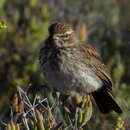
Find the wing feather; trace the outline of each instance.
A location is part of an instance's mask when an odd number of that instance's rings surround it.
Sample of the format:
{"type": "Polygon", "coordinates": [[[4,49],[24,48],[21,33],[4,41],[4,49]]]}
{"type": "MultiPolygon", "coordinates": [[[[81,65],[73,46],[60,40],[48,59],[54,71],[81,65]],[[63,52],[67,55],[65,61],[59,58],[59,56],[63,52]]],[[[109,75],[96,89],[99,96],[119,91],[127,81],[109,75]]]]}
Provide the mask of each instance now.
{"type": "Polygon", "coordinates": [[[109,75],[108,71],[106,67],[102,62],[102,60],[97,50],[90,45],[88,44],[79,44],[81,51],[83,51],[85,56],[86,58],[87,56],[86,62],[88,65],[88,66],[93,68],[93,70],[98,77],[103,81],[104,85],[108,91],[111,91],[112,89],[112,81],[109,75]]]}

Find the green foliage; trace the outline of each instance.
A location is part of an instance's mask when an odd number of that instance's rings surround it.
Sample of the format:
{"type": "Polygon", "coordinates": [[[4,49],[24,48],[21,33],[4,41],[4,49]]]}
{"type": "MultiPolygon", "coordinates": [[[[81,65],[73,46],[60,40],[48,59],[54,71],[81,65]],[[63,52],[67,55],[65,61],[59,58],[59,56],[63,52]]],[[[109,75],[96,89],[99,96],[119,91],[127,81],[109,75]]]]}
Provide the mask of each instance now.
{"type": "Polygon", "coordinates": [[[4,22],[0,22],[0,29],[2,29],[7,28],[6,24],[4,22]]]}
{"type": "MultiPolygon", "coordinates": [[[[5,102],[9,97],[16,89],[16,87],[20,85],[20,86],[25,87],[31,82],[33,87],[34,86],[40,86],[40,80],[38,81],[31,81],[34,79],[40,79],[40,75],[38,71],[38,56],[39,44],[45,37],[47,33],[48,22],[47,20],[49,17],[49,13],[48,13],[44,3],[39,3],[36,1],[32,5],[32,0],[29,0],[28,3],[20,1],[15,0],[12,2],[4,1],[1,6],[1,10],[3,10],[3,19],[8,26],[9,27],[5,30],[1,30],[0,35],[0,58],[2,62],[0,64],[0,73],[1,77],[0,78],[2,89],[0,108],[1,107],[5,104],[5,102]],[[4,94],[5,96],[6,94],[6,100],[4,94]]],[[[5,27],[6,25],[5,24],[1,22],[0,24],[1,28],[5,27]]]]}
{"type": "MultiPolygon", "coordinates": [[[[63,110],[65,107],[65,103],[64,105],[56,104],[56,103],[51,106],[50,107],[49,102],[47,98],[42,100],[37,96],[34,99],[31,104],[31,101],[26,92],[19,88],[18,92],[13,95],[11,102],[11,118],[9,122],[3,126],[4,130],[5,128],[8,130],[18,130],[22,129],[33,130],[42,130],[61,129],[68,129],[66,128],[72,129],[76,129],[80,128],[81,129],[87,122],[90,118],[92,113],[92,105],[90,99],[91,98],[84,97],[84,103],[83,103],[81,108],[77,107],[75,113],[68,109],[70,111],[67,111],[67,109],[64,111],[64,115],[62,115],[62,120],[58,121],[59,119],[55,116],[57,116],[55,112],[55,111],[59,110],[60,113],[61,114],[60,110],[63,110]],[[74,116],[72,118],[72,114],[73,112],[74,116]],[[63,116],[66,115],[66,118],[63,116]],[[60,108],[60,109],[58,108],[59,106],[60,108]],[[66,120],[70,119],[69,120],[69,121],[66,120]],[[64,123],[63,121],[64,119],[64,123]]],[[[57,100],[60,101],[60,99],[57,100]]],[[[72,99],[71,102],[72,104],[72,99]]]]}
{"type": "Polygon", "coordinates": [[[123,120],[119,117],[117,120],[116,127],[115,125],[115,130],[125,130],[124,125],[124,120],[123,120]]]}

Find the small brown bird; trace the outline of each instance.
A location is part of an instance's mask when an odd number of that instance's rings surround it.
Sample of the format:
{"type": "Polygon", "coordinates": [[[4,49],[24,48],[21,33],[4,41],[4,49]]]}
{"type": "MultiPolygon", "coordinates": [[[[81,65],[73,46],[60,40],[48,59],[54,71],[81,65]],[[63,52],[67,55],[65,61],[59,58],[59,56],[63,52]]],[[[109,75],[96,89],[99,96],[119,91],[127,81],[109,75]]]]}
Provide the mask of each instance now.
{"type": "Polygon", "coordinates": [[[67,95],[74,96],[88,94],[92,94],[99,108],[102,113],[107,113],[113,110],[118,113],[122,113],[121,109],[112,97],[111,93],[112,87],[112,81],[108,74],[105,66],[102,62],[101,58],[97,50],[90,45],[86,43],[79,41],[76,37],[73,30],[71,25],[67,24],[55,23],[56,24],[52,24],[49,28],[49,35],[48,37],[43,44],[44,45],[40,50],[40,55],[39,57],[41,68],[45,78],[52,87],[56,89],[62,93],[67,95]]]}

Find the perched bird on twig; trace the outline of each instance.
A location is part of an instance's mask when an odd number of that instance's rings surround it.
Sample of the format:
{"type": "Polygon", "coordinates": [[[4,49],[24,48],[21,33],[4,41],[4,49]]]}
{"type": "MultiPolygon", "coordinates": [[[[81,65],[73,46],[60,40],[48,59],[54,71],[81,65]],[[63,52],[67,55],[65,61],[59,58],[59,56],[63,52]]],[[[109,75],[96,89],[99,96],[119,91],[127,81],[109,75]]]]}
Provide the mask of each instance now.
{"type": "Polygon", "coordinates": [[[40,50],[40,55],[39,57],[41,68],[45,78],[52,87],[56,89],[62,93],[66,95],[75,96],[79,95],[92,94],[99,108],[102,113],[107,113],[111,111],[114,111],[118,113],[122,113],[122,110],[114,100],[111,94],[112,88],[112,81],[108,73],[105,65],[103,64],[100,56],[96,49],[91,46],[91,45],[81,41],[79,41],[75,35],[71,25],[70,24],[54,23],[56,24],[52,24],[49,28],[49,35],[47,39],[45,40],[44,45],[40,50]]]}

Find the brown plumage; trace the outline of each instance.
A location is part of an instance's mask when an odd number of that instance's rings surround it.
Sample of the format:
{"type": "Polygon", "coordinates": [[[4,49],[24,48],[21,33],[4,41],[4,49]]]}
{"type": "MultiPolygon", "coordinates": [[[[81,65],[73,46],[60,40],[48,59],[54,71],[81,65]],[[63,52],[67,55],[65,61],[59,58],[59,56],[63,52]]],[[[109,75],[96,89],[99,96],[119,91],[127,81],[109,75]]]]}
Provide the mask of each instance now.
{"type": "Polygon", "coordinates": [[[90,45],[85,43],[78,40],[74,34],[74,32],[71,25],[67,24],[64,24],[56,23],[52,25],[51,25],[49,29],[49,37],[45,40],[44,45],[41,49],[40,52],[40,57],[39,57],[42,70],[45,78],[51,86],[59,91],[64,94],[72,96],[81,95],[85,94],[90,93],[92,94],[101,112],[106,113],[107,113],[113,110],[118,113],[122,113],[121,109],[112,97],[111,93],[112,89],[112,81],[107,71],[106,67],[102,62],[101,58],[97,50],[90,45]]]}

